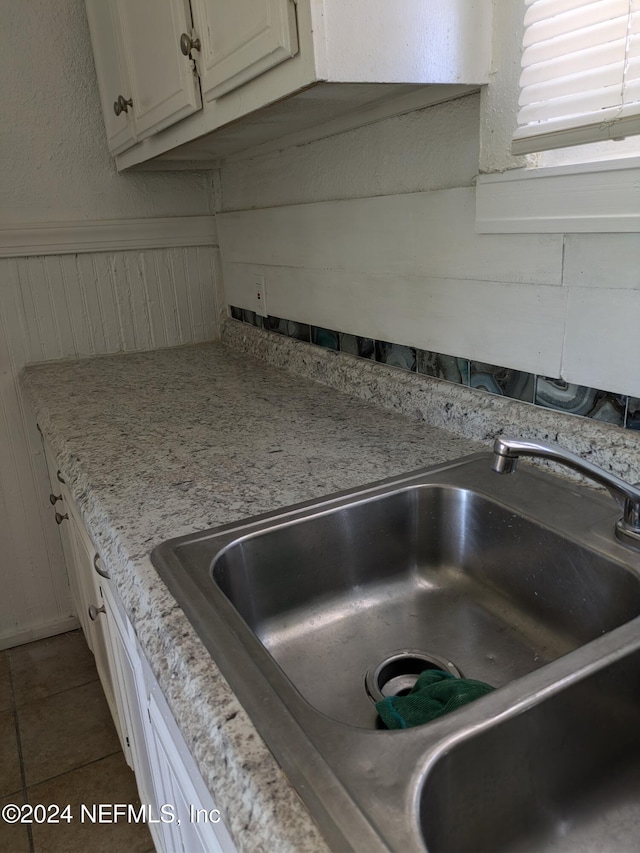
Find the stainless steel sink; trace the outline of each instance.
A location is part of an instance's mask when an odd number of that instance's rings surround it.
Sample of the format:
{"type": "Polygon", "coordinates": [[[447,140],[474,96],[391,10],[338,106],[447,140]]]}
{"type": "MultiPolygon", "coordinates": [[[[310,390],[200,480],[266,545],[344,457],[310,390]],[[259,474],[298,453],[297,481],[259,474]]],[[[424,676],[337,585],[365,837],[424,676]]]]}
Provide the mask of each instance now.
{"type": "MultiPolygon", "coordinates": [[[[640,556],[617,542],[611,533],[619,513],[610,498],[531,469],[506,478],[491,473],[491,456],[483,454],[265,516],[163,543],[151,554],[154,563],[335,850],[501,850],[586,849],[555,846],[561,824],[548,816],[590,803],[586,770],[601,778],[627,744],[631,767],[639,756],[629,719],[640,721],[640,687],[622,687],[618,706],[603,699],[617,678],[591,670],[611,660],[601,673],[615,672],[640,654],[640,556]],[[429,725],[397,732],[380,729],[369,688],[373,677],[382,692],[406,685],[422,666],[445,666],[500,689],[429,725]]],[[[630,810],[640,831],[640,806],[630,810]]]]}
{"type": "Polygon", "coordinates": [[[455,850],[461,853],[476,853],[481,849],[527,853],[577,851],[597,853],[638,850],[638,807],[640,796],[640,654],[637,649],[606,664],[563,680],[550,696],[524,710],[467,737],[443,752],[427,775],[419,802],[425,842],[432,853],[455,850]]]}
{"type": "Polygon", "coordinates": [[[213,561],[212,578],[304,698],[319,711],[346,723],[375,728],[377,713],[363,687],[365,673],[397,650],[407,648],[450,660],[462,674],[500,687],[640,614],[640,587],[636,578],[622,567],[491,500],[469,489],[437,484],[416,484],[247,534],[228,545],[213,561]]]}

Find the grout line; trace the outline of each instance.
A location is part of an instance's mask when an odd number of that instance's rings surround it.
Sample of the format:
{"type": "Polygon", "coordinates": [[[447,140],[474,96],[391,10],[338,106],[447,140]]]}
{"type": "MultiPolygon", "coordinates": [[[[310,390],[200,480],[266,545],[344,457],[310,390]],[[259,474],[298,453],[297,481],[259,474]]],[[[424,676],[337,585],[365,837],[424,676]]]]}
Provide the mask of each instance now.
{"type": "MultiPolygon", "coordinates": [[[[17,745],[18,756],[23,798],[25,803],[28,802],[26,776],[25,772],[21,737],[17,706],[15,699],[14,683],[11,659],[9,654],[5,652],[9,677],[11,696],[11,709],[13,714],[17,745]]],[[[26,825],[29,844],[29,849],[30,853],[34,853],[34,846],[32,826],[28,824],[26,825]]]]}
{"type": "Polygon", "coordinates": [[[46,783],[47,784],[77,771],[98,763],[103,760],[110,758],[116,755],[123,755],[122,750],[118,747],[114,752],[106,754],[97,758],[66,770],[64,772],[51,776],[28,785],[25,790],[25,794],[30,789],[32,789],[46,783]]]}
{"type": "Polygon", "coordinates": [[[96,677],[89,680],[69,687],[65,687],[34,699],[18,704],[16,702],[16,709],[21,709],[33,704],[42,702],[48,699],[62,694],[94,683],[99,680],[99,676],[96,673],[96,677]]]}
{"type": "MultiPolygon", "coordinates": [[[[25,803],[29,805],[33,790],[43,784],[57,786],[64,777],[70,774],[98,764],[103,761],[115,757],[120,757],[124,762],[124,757],[119,745],[115,750],[44,779],[28,784],[26,774],[20,728],[20,711],[32,703],[27,702],[20,705],[16,704],[16,684],[9,650],[0,652],[0,660],[3,653],[7,664],[10,693],[10,706],[6,709],[11,711],[13,718],[16,736],[21,788],[15,792],[16,796],[21,794],[25,803]]],[[[96,672],[96,677],[86,682],[62,689],[34,701],[40,702],[45,699],[98,682],[100,682],[96,672]]],[[[29,847],[29,853],[36,853],[32,825],[26,825],[29,847]]],[[[147,853],[153,853],[155,848],[151,847],[147,853]]]]}

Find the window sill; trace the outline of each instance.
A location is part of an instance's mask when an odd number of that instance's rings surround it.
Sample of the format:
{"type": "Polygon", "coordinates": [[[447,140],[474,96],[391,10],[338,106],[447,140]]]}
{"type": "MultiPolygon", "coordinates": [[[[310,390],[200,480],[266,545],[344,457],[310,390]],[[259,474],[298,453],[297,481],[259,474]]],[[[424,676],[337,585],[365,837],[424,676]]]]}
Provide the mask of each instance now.
{"type": "Polygon", "coordinates": [[[640,232],[640,157],[578,165],[513,171],[497,174],[479,176],[476,189],[476,232],[481,233],[565,233],[640,232]]]}

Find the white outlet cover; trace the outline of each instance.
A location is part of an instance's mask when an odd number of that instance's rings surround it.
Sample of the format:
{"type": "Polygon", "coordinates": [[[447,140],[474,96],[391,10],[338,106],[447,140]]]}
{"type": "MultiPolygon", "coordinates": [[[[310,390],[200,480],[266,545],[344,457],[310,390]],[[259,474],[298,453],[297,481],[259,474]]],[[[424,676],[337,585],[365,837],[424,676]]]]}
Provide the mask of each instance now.
{"type": "Polygon", "coordinates": [[[266,301],[266,288],[264,275],[256,274],[254,277],[254,309],[256,314],[263,317],[267,317],[268,315],[266,301]]]}

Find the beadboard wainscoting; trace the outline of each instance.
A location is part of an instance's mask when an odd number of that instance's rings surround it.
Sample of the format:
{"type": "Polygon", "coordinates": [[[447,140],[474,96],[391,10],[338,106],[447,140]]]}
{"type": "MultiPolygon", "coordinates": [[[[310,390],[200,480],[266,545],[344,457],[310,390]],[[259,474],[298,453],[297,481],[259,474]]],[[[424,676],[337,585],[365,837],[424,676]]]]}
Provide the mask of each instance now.
{"type": "MultiPolygon", "coordinates": [[[[217,285],[220,281],[218,251],[215,245],[185,246],[178,235],[173,248],[146,248],[0,259],[0,587],[0,649],[59,632],[75,626],[58,533],[49,501],[45,467],[39,435],[15,379],[25,363],[173,346],[215,339],[219,328],[217,285]]],[[[72,245],[71,239],[56,248],[62,253],[72,245]]]]}
{"type": "Polygon", "coordinates": [[[264,275],[267,311],[270,315],[343,332],[504,367],[639,397],[637,328],[640,311],[640,240],[637,234],[480,234],[475,229],[475,188],[459,188],[225,212],[216,217],[224,268],[225,288],[228,304],[255,311],[255,275],[264,275]]]}

